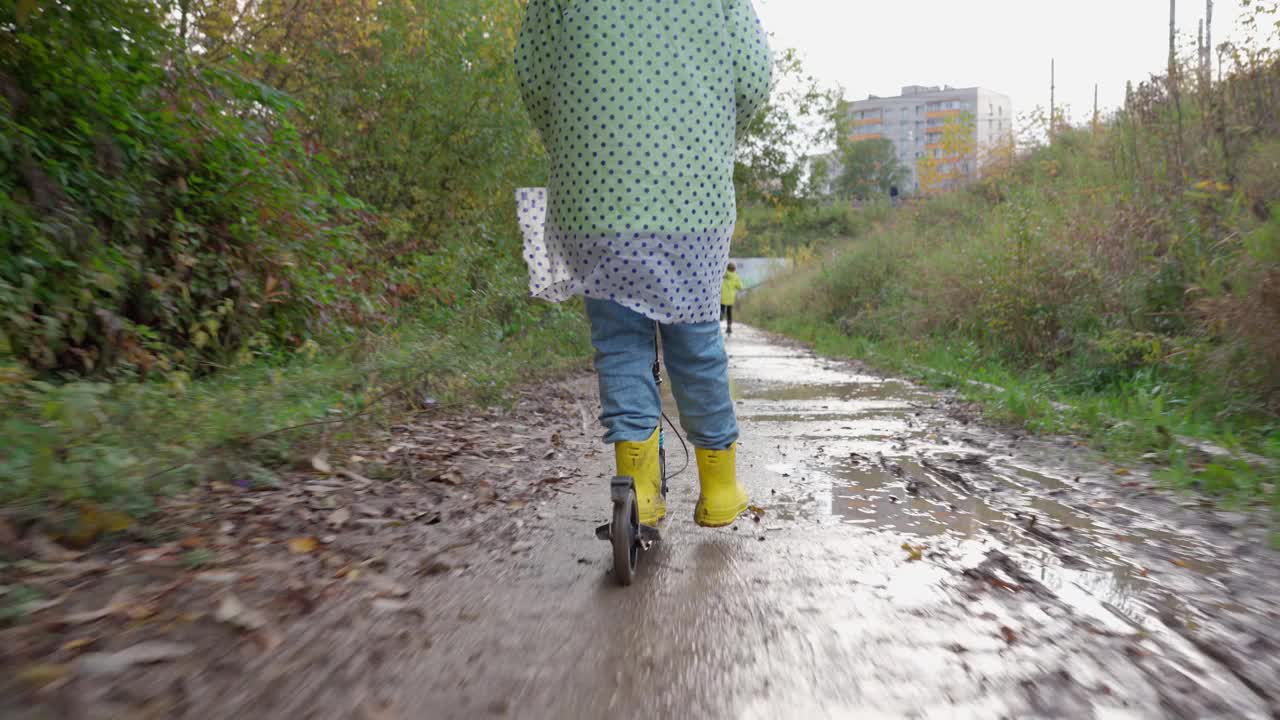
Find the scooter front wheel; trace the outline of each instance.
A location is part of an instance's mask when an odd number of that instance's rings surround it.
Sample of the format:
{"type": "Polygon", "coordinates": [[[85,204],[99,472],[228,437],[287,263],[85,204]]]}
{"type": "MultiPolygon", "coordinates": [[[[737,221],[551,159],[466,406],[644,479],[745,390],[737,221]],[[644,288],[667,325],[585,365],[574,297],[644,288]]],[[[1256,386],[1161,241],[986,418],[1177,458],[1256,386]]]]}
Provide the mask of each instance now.
{"type": "Polygon", "coordinates": [[[627,586],[631,585],[635,574],[640,546],[638,512],[635,492],[633,485],[629,491],[614,499],[611,529],[611,539],[613,554],[614,575],[620,585],[627,586]]]}

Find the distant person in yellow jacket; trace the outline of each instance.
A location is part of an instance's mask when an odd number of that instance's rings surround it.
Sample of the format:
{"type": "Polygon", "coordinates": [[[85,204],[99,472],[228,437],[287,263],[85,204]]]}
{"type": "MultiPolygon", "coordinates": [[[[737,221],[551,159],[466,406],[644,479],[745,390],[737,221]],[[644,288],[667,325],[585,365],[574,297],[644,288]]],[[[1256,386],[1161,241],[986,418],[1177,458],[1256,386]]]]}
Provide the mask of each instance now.
{"type": "Polygon", "coordinates": [[[726,334],[732,334],[733,314],[733,309],[738,291],[743,290],[743,282],[736,272],[736,267],[735,263],[729,263],[722,286],[721,299],[721,320],[727,320],[726,334]]]}

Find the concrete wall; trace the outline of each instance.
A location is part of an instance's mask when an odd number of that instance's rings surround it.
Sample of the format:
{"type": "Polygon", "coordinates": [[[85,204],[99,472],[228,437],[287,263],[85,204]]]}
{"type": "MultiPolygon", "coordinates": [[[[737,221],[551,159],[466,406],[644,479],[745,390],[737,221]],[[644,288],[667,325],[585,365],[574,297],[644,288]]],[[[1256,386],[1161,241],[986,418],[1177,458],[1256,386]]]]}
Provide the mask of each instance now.
{"type": "Polygon", "coordinates": [[[787,270],[791,267],[791,260],[787,258],[731,258],[730,261],[736,264],[738,274],[743,281],[744,289],[749,289],[761,284],[771,277],[787,270]]]}
{"type": "Polygon", "coordinates": [[[977,140],[980,148],[990,147],[1010,137],[1013,131],[1012,105],[1009,96],[980,88],[978,96],[978,111],[975,115],[977,122],[977,140]]]}

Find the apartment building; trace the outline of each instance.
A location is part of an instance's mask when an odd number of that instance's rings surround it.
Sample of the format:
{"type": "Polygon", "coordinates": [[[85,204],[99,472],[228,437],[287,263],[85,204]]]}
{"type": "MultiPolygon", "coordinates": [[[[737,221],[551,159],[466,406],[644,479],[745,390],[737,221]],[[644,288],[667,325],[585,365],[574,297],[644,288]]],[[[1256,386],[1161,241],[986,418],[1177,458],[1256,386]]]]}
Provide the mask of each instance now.
{"type": "Polygon", "coordinates": [[[932,157],[936,174],[933,179],[945,185],[954,185],[978,176],[983,150],[1011,137],[1013,131],[1012,105],[1008,96],[981,87],[961,88],[913,85],[902,88],[901,95],[894,97],[872,97],[847,104],[853,140],[888,139],[893,143],[901,163],[909,171],[909,180],[900,191],[904,193],[920,192],[920,160],[932,157]],[[950,154],[943,146],[942,137],[947,124],[970,120],[976,152],[969,154],[950,154]]]}

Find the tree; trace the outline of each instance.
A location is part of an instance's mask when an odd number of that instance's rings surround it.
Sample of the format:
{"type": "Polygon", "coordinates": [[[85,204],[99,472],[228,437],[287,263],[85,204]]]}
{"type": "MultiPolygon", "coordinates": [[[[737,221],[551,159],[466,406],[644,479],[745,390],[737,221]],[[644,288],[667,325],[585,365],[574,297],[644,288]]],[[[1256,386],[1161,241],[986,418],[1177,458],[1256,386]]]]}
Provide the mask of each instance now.
{"type": "Polygon", "coordinates": [[[816,197],[830,195],[834,179],[833,174],[836,169],[832,167],[831,158],[824,156],[817,156],[810,159],[808,177],[804,191],[809,197],[816,197]]]}
{"type": "Polygon", "coordinates": [[[734,177],[739,196],[747,203],[793,204],[804,200],[805,156],[814,147],[829,141],[831,127],[827,121],[835,104],[834,93],[820,89],[815,78],[805,72],[795,49],[787,49],[777,54],[774,64],[774,88],[766,105],[738,142],[738,153],[734,177]]]}
{"type": "Polygon", "coordinates": [[[950,116],[942,127],[938,140],[930,145],[932,155],[928,153],[917,161],[917,180],[922,194],[935,194],[951,188],[957,183],[969,177],[970,173],[962,168],[962,164],[974,164],[977,147],[974,116],[966,111],[950,116]]]}
{"type": "Polygon", "coordinates": [[[854,141],[843,135],[837,142],[841,168],[836,184],[836,191],[839,196],[864,201],[880,196],[888,196],[894,187],[901,188],[907,178],[907,172],[898,159],[896,148],[891,141],[881,138],[854,141]]]}

